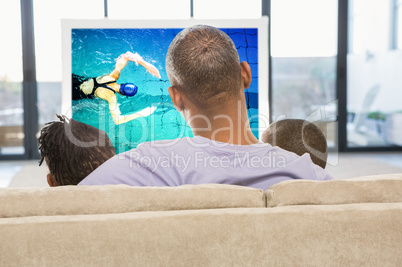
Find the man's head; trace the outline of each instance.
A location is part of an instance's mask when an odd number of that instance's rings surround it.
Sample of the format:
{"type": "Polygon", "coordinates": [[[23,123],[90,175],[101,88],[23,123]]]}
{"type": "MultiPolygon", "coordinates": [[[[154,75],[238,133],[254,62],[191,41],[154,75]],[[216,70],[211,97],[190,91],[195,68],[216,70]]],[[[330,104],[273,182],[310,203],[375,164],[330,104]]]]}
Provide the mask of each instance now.
{"type": "Polygon", "coordinates": [[[273,123],[265,130],[261,138],[262,141],[281,148],[295,153],[300,156],[308,152],[313,162],[323,168],[325,168],[328,154],[327,149],[327,142],[325,137],[321,130],[314,124],[304,120],[298,119],[287,119],[283,120],[280,120],[273,123]]]}
{"type": "MultiPolygon", "coordinates": [[[[173,102],[172,91],[176,90],[183,94],[199,109],[207,109],[224,103],[239,96],[242,85],[242,69],[247,63],[240,63],[238,54],[235,45],[228,35],[216,28],[204,25],[197,25],[183,30],[173,40],[169,47],[166,58],[166,67],[171,87],[169,90],[173,102]]],[[[247,80],[245,87],[250,86],[247,80]]]]}
{"type": "Polygon", "coordinates": [[[104,162],[116,154],[110,140],[105,132],[86,124],[73,120],[68,120],[66,117],[57,115],[60,121],[50,122],[41,130],[41,134],[38,139],[41,158],[39,165],[45,160],[50,172],[47,178],[50,186],[71,185],[76,185],[89,174],[104,162]]]}

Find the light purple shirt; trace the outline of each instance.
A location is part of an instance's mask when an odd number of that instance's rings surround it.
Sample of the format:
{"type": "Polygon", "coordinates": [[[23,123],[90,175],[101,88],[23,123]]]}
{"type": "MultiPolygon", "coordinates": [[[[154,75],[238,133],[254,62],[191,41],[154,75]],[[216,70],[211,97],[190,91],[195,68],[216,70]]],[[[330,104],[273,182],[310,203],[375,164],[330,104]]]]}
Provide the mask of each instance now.
{"type": "Polygon", "coordinates": [[[177,186],[185,184],[203,184],[212,183],[248,186],[265,190],[270,186],[281,181],[293,179],[328,180],[334,179],[324,170],[313,163],[309,155],[305,154],[300,157],[294,153],[263,143],[252,145],[233,145],[210,140],[203,137],[198,136],[191,138],[186,137],[178,139],[149,142],[141,144],[136,148],[113,157],[104,163],[78,184],[84,185],[128,184],[134,186],[177,186]]]}

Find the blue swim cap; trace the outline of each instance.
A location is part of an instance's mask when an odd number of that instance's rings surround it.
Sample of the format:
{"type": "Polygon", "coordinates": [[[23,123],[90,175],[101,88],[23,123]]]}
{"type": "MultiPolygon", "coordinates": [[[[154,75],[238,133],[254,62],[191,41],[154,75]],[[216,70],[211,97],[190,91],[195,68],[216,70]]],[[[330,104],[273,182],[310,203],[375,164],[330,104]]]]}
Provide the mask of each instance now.
{"type": "Polygon", "coordinates": [[[123,83],[125,84],[121,84],[120,89],[120,93],[123,95],[130,96],[130,97],[135,95],[137,93],[138,87],[132,83],[123,83]]]}

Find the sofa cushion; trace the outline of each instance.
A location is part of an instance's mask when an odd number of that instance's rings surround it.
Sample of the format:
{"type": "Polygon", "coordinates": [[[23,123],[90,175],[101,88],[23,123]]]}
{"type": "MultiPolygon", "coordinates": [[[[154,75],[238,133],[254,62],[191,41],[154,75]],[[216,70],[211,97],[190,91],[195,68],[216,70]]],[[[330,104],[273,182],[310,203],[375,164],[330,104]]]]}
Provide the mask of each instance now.
{"type": "Polygon", "coordinates": [[[184,185],[176,187],[135,187],[124,185],[82,186],[64,186],[53,188],[0,188],[0,217],[13,217],[59,215],[94,214],[121,213],[139,211],[154,211],[179,210],[229,208],[248,207],[266,207],[266,202],[264,190],[232,185],[210,184],[208,185],[184,185]]]}
{"type": "Polygon", "coordinates": [[[402,258],[401,248],[402,232],[402,203],[364,203],[362,204],[311,206],[293,206],[270,208],[207,209],[199,210],[140,212],[113,214],[78,215],[68,216],[38,216],[0,219],[0,266],[55,266],[59,267],[82,266],[88,267],[107,266],[193,266],[197,267],[212,266],[224,267],[237,266],[354,266],[401,266],[402,258]]]}
{"type": "Polygon", "coordinates": [[[272,186],[266,190],[267,200],[267,206],[271,207],[295,205],[321,205],[342,204],[365,203],[387,203],[402,202],[402,174],[388,174],[384,175],[378,175],[361,177],[344,180],[316,181],[310,180],[290,180],[281,182],[272,186]]]}

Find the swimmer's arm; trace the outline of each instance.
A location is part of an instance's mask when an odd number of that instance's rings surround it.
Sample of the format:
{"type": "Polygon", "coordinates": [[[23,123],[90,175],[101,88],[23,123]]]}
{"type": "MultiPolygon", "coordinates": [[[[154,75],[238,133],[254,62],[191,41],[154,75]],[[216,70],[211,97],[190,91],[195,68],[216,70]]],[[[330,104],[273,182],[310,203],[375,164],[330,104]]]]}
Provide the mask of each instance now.
{"type": "Polygon", "coordinates": [[[150,74],[159,78],[161,78],[160,74],[156,67],[151,64],[147,62],[137,53],[134,54],[128,51],[124,54],[120,56],[125,58],[127,58],[126,59],[137,63],[144,67],[150,74]]]}
{"type": "Polygon", "coordinates": [[[117,60],[116,62],[115,69],[109,74],[113,79],[118,80],[120,76],[120,74],[123,68],[127,65],[128,61],[128,59],[126,57],[122,56],[120,56],[117,60]]]}
{"type": "Polygon", "coordinates": [[[145,117],[151,115],[156,109],[156,107],[148,107],[138,112],[127,115],[121,115],[121,112],[117,104],[117,99],[116,95],[112,94],[108,95],[104,95],[100,98],[107,100],[105,101],[108,101],[110,113],[116,125],[118,125],[141,117],[145,117]]]}
{"type": "Polygon", "coordinates": [[[113,111],[111,109],[111,114],[114,121],[116,125],[118,125],[141,117],[145,117],[151,115],[156,109],[156,107],[148,107],[144,109],[134,113],[127,115],[122,115],[121,116],[120,111],[117,107],[117,110],[113,111]]]}
{"type": "MultiPolygon", "coordinates": [[[[148,107],[135,113],[134,113],[127,115],[121,115],[121,112],[117,104],[117,98],[115,94],[109,90],[102,88],[98,88],[95,92],[95,96],[96,96],[107,101],[109,105],[109,109],[112,117],[116,125],[117,125],[136,119],[140,117],[145,117],[151,115],[156,109],[156,107],[148,107]]],[[[112,83],[111,86],[115,85],[117,83],[112,83]]]]}

